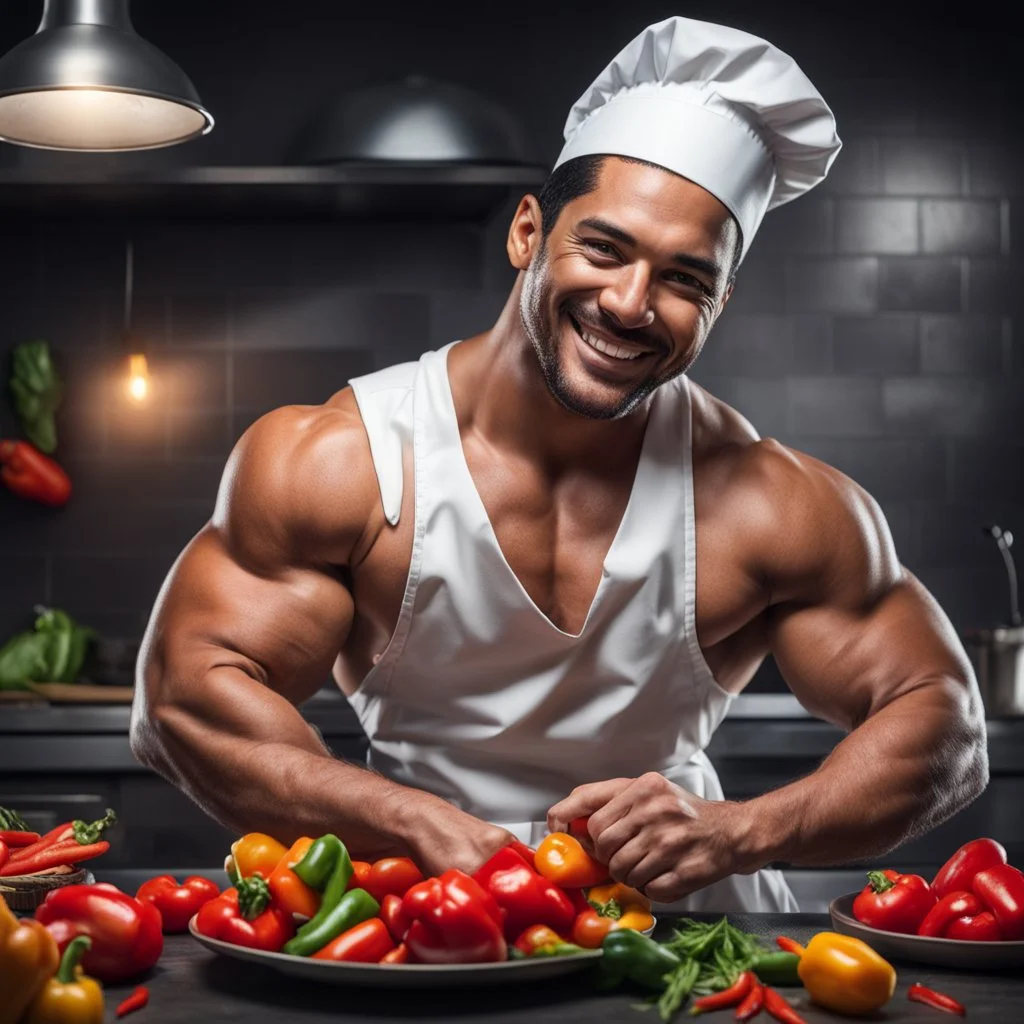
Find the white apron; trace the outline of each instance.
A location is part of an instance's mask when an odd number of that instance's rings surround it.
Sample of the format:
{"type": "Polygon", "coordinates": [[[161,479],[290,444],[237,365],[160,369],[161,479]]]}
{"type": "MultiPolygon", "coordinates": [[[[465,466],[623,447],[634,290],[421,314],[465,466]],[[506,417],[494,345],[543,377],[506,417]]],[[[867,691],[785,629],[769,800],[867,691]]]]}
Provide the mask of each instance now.
{"type": "MultiPolygon", "coordinates": [[[[403,492],[402,446],[413,444],[415,528],[410,567],[398,623],[385,651],[349,700],[369,738],[368,764],[396,782],[432,792],[473,815],[501,825],[534,846],[546,832],[546,810],[580,784],[655,770],[705,800],[724,798],[717,776],[703,751],[733,698],[716,684],[699,647],[695,627],[695,561],[688,380],[682,375],[654,392],[635,481],[623,519],[606,558],[599,587],[579,636],[561,631],[538,609],[505,561],[465,460],[447,372],[448,346],[409,362],[350,381],[368,436],[387,520],[397,523],[403,492]]],[[[797,904],[779,871],[763,870],[755,874],[730,876],[672,905],[686,911],[796,911],[797,904]]]]}

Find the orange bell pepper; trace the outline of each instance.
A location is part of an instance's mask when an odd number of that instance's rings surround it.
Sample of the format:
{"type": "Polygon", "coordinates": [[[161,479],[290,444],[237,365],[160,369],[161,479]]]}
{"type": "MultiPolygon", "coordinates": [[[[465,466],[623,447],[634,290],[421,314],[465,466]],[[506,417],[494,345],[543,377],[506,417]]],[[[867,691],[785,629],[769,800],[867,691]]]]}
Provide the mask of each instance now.
{"type": "Polygon", "coordinates": [[[284,911],[296,917],[311,919],[319,910],[322,898],[321,894],[304,882],[293,870],[296,864],[300,862],[314,841],[311,837],[304,837],[297,840],[279,861],[267,880],[274,904],[284,911]]]}
{"type": "Polygon", "coordinates": [[[56,941],[41,923],[33,919],[17,920],[0,895],[0,1024],[15,1024],[21,1017],[24,1011],[58,968],[61,959],[56,941]]]}
{"type": "Polygon", "coordinates": [[[247,878],[258,872],[266,881],[288,850],[279,841],[266,834],[256,832],[246,834],[231,845],[231,853],[225,863],[225,870],[233,882],[239,877],[247,878]]]}
{"type": "Polygon", "coordinates": [[[588,854],[579,841],[567,833],[555,832],[546,836],[539,845],[534,857],[534,866],[539,874],[564,888],[582,888],[596,885],[608,879],[608,869],[588,854]]]}

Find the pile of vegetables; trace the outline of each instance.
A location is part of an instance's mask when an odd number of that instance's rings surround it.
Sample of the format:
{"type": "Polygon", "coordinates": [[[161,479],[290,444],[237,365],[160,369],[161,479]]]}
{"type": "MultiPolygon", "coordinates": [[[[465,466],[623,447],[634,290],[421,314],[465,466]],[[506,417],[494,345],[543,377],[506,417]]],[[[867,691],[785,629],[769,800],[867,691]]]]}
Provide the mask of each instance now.
{"type": "Polygon", "coordinates": [[[862,923],[881,930],[927,937],[975,941],[1024,940],[1024,873],[1008,863],[1005,848],[993,839],[981,838],[965,844],[952,855],[930,883],[921,876],[904,874],[891,869],[869,872],[869,882],[853,902],[853,915],[862,923]]]}
{"type": "Polygon", "coordinates": [[[27,689],[30,682],[76,682],[88,655],[90,646],[97,636],[96,631],[77,622],[63,610],[37,605],[35,609],[36,617],[33,629],[15,635],[0,648],[0,689],[27,689]]]}
{"type": "Polygon", "coordinates": [[[104,817],[90,823],[79,819],[62,823],[44,835],[32,831],[17,812],[0,807],[0,878],[18,877],[70,872],[73,865],[99,856],[109,849],[109,842],[100,838],[104,830],[117,820],[113,810],[108,808],[104,817]]]}

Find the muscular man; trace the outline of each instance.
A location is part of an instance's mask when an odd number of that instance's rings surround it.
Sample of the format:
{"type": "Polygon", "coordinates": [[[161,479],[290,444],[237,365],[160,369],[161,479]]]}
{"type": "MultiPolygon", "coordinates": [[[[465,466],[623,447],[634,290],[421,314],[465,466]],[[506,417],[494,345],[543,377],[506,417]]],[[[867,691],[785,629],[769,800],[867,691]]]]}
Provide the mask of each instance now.
{"type": "Polygon", "coordinates": [[[514,834],[529,842],[586,814],[593,848],[616,878],[694,910],[791,909],[796,905],[771,861],[816,866],[879,854],[957,812],[987,783],[984,725],[972,672],[948,620],[919,582],[900,565],[879,506],[842,473],[758,434],[744,418],[685,377],[732,292],[735,272],[765,211],[820,182],[839,147],[830,111],[790,58],[765,42],[735,30],[677,18],[650,27],[620,53],[571,112],[563,155],[540,195],[522,198],[508,233],[507,255],[519,274],[498,322],[485,333],[355,381],[320,407],[282,407],[251,426],[229,459],[213,518],[186,547],[163,586],[144,641],[132,725],[133,751],[233,831],[264,830],[285,841],[333,830],[363,859],[406,853],[431,874],[453,866],[472,871],[514,834]],[[750,801],[726,801],[702,748],[769,651],[802,705],[850,733],[812,775],[750,801]],[[370,769],[333,758],[296,709],[332,671],[370,737],[370,769]]]}

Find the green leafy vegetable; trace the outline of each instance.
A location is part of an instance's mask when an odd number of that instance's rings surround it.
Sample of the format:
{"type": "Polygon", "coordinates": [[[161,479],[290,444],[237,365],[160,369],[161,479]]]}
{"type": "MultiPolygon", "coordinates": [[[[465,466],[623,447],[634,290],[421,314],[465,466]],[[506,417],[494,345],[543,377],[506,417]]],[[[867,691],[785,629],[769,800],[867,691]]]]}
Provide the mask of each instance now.
{"type": "Polygon", "coordinates": [[[37,616],[33,631],[26,631],[12,637],[0,650],[0,689],[27,689],[30,682],[75,682],[87,657],[90,643],[97,637],[96,631],[76,622],[65,611],[36,605],[37,616]]]}
{"type": "Polygon", "coordinates": [[[54,368],[47,341],[39,340],[20,344],[14,349],[12,374],[9,383],[17,413],[23,430],[31,442],[42,452],[52,454],[57,448],[57,436],[54,416],[63,396],[63,385],[54,368]]]}

